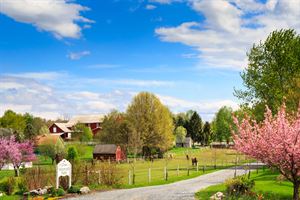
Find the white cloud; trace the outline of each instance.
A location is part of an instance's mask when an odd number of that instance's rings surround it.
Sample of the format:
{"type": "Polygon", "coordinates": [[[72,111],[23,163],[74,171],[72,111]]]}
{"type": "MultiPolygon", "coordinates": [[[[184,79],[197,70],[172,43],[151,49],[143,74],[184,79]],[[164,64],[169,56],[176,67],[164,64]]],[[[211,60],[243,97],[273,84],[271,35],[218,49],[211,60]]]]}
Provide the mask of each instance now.
{"type": "Polygon", "coordinates": [[[265,3],[261,3],[253,0],[189,0],[188,5],[194,10],[205,17],[204,21],[185,22],[175,27],[159,27],[155,31],[162,41],[171,42],[178,42],[190,46],[194,49],[199,52],[199,66],[207,66],[221,68],[228,68],[238,70],[243,69],[247,64],[246,52],[251,48],[252,44],[265,39],[271,31],[284,28],[293,28],[299,32],[300,30],[300,21],[298,20],[300,16],[300,0],[269,0],[265,3]]]}
{"type": "Polygon", "coordinates": [[[26,78],[40,80],[53,80],[64,77],[68,76],[67,73],[63,72],[26,72],[28,73],[22,73],[14,74],[8,73],[3,75],[7,76],[23,78],[26,78]]]}
{"type": "Polygon", "coordinates": [[[152,10],[156,8],[156,6],[151,4],[147,4],[145,8],[148,10],[152,10]]]}
{"type": "Polygon", "coordinates": [[[231,100],[212,100],[200,101],[196,102],[194,101],[190,101],[174,97],[161,95],[158,95],[163,104],[167,105],[173,112],[177,113],[181,112],[185,112],[188,110],[196,110],[204,120],[211,121],[216,112],[222,107],[225,106],[229,106],[233,108],[235,110],[239,108],[238,104],[235,102],[231,100]]]}
{"type": "Polygon", "coordinates": [[[68,0],[0,0],[0,13],[12,18],[16,21],[31,24],[39,30],[46,31],[53,33],[55,37],[60,38],[79,38],[81,35],[81,28],[78,24],[78,22],[88,24],[94,22],[86,18],[81,15],[81,12],[89,10],[88,8],[81,5],[68,0]]]}
{"type": "Polygon", "coordinates": [[[78,60],[85,56],[86,56],[90,55],[90,51],[83,51],[79,52],[71,52],[66,56],[72,60],[78,60]]]}
{"type": "MultiPolygon", "coordinates": [[[[72,116],[78,114],[91,114],[100,113],[104,114],[109,112],[113,109],[117,109],[124,112],[132,99],[137,93],[145,88],[145,83],[141,84],[143,89],[139,89],[136,87],[129,89],[109,90],[106,92],[99,92],[84,90],[72,90],[74,87],[69,79],[63,80],[70,84],[68,89],[62,89],[61,85],[48,85],[54,81],[43,81],[32,78],[24,77],[17,77],[5,75],[0,75],[0,86],[4,83],[11,87],[4,87],[0,89],[0,97],[1,101],[0,108],[0,117],[6,109],[11,109],[17,112],[23,113],[28,112],[34,115],[52,119],[62,118],[65,116],[72,116]],[[25,87],[20,87],[21,85],[25,87]]],[[[191,109],[198,111],[204,120],[211,120],[214,114],[220,107],[225,105],[233,107],[235,109],[237,108],[237,104],[230,100],[218,100],[196,101],[190,101],[170,96],[158,95],[162,102],[170,108],[172,112],[184,112],[191,109]]]]}
{"type": "Polygon", "coordinates": [[[155,3],[166,4],[170,4],[176,1],[182,1],[180,0],[149,0],[149,2],[155,3]]]}

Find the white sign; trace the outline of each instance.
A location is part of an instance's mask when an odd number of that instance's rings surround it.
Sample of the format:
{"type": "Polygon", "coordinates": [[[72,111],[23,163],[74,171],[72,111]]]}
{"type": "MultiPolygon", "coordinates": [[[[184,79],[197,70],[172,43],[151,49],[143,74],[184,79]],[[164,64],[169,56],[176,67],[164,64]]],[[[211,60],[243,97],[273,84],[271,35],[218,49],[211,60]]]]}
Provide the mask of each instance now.
{"type": "Polygon", "coordinates": [[[72,170],[72,166],[70,162],[65,159],[64,159],[58,163],[56,167],[56,188],[59,188],[59,178],[62,176],[68,176],[69,178],[69,187],[71,187],[71,182],[72,170]]]}

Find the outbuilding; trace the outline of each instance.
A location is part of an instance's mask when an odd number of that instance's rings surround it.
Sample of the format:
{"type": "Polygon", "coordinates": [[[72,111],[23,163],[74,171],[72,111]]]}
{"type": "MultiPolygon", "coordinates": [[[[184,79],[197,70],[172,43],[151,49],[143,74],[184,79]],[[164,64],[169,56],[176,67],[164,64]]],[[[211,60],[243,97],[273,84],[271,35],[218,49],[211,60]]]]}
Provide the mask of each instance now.
{"type": "Polygon", "coordinates": [[[114,144],[99,144],[95,146],[93,153],[93,159],[104,161],[105,160],[119,161],[123,159],[124,159],[124,155],[120,147],[114,144]]]}

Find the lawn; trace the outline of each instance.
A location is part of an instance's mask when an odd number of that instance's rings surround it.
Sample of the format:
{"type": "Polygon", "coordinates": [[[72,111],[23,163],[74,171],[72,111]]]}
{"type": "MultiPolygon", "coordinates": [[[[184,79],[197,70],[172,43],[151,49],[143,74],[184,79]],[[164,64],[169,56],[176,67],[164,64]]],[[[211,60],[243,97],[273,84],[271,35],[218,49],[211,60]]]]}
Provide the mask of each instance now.
{"type": "MultiPolygon", "coordinates": [[[[125,188],[141,187],[145,186],[166,184],[195,177],[234,165],[237,159],[239,165],[245,162],[245,156],[236,154],[235,150],[227,149],[221,149],[199,148],[195,149],[189,148],[175,148],[166,153],[172,156],[174,158],[162,159],[156,159],[152,162],[140,158],[134,163],[132,158],[120,164],[117,164],[117,168],[120,174],[118,174],[121,178],[121,185],[112,187],[125,188]],[[197,157],[198,163],[198,171],[196,166],[192,166],[191,158],[197,157]],[[131,175],[135,174],[135,184],[132,183],[133,176],[131,176],[131,184],[129,184],[129,178],[128,176],[130,170],[131,175]],[[165,180],[165,172],[164,174],[165,166],[167,171],[167,180],[165,180]],[[151,171],[151,180],[148,179],[149,168],[151,171]],[[186,155],[189,155],[189,160],[186,159],[186,155]]],[[[79,149],[79,155],[80,163],[86,162],[89,163],[92,159],[93,146],[85,145],[78,146],[76,145],[79,149]]],[[[43,169],[50,169],[54,170],[55,166],[51,164],[51,159],[39,156],[36,162],[34,162],[34,167],[39,167],[43,169]]],[[[14,171],[0,171],[0,182],[4,181],[9,176],[14,176],[14,171]]],[[[90,185],[91,188],[99,190],[103,189],[103,185],[90,185]]],[[[90,176],[99,176],[91,172],[90,176]]],[[[74,146],[74,144],[70,145],[67,144],[67,147],[74,146]]],[[[14,195],[9,198],[14,200],[14,195]]]]}
{"type": "MultiPolygon", "coordinates": [[[[273,200],[283,200],[292,199],[293,189],[292,185],[290,182],[286,181],[280,182],[275,179],[278,177],[279,173],[275,171],[272,171],[268,169],[264,171],[260,169],[258,173],[254,172],[251,173],[251,179],[255,180],[255,185],[253,191],[258,194],[262,194],[264,197],[264,199],[273,200]]],[[[221,192],[225,193],[225,186],[224,184],[220,184],[218,185],[212,186],[200,191],[196,193],[196,197],[200,200],[206,200],[210,198],[210,196],[211,196],[217,192],[221,191],[221,192]]]]}

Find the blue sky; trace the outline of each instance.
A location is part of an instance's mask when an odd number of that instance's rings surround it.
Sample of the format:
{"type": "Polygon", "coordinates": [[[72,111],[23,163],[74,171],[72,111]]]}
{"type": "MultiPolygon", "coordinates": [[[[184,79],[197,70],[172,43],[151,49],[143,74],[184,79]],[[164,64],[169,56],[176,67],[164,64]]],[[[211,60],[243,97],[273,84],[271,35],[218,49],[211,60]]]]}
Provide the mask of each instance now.
{"type": "Polygon", "coordinates": [[[155,93],[174,113],[196,109],[205,120],[211,120],[215,112],[222,106],[227,105],[237,109],[239,101],[233,96],[233,88],[243,88],[239,73],[247,66],[246,53],[252,44],[264,39],[271,31],[281,28],[290,28],[299,29],[300,1],[296,0],[286,1],[269,0],[265,1],[245,0],[118,0],[105,1],[85,0],[22,0],[16,1],[0,0],[0,114],[9,109],[24,113],[29,112],[35,115],[53,119],[77,114],[106,113],[113,109],[125,110],[132,97],[141,91],[149,91],[155,93]]]}

